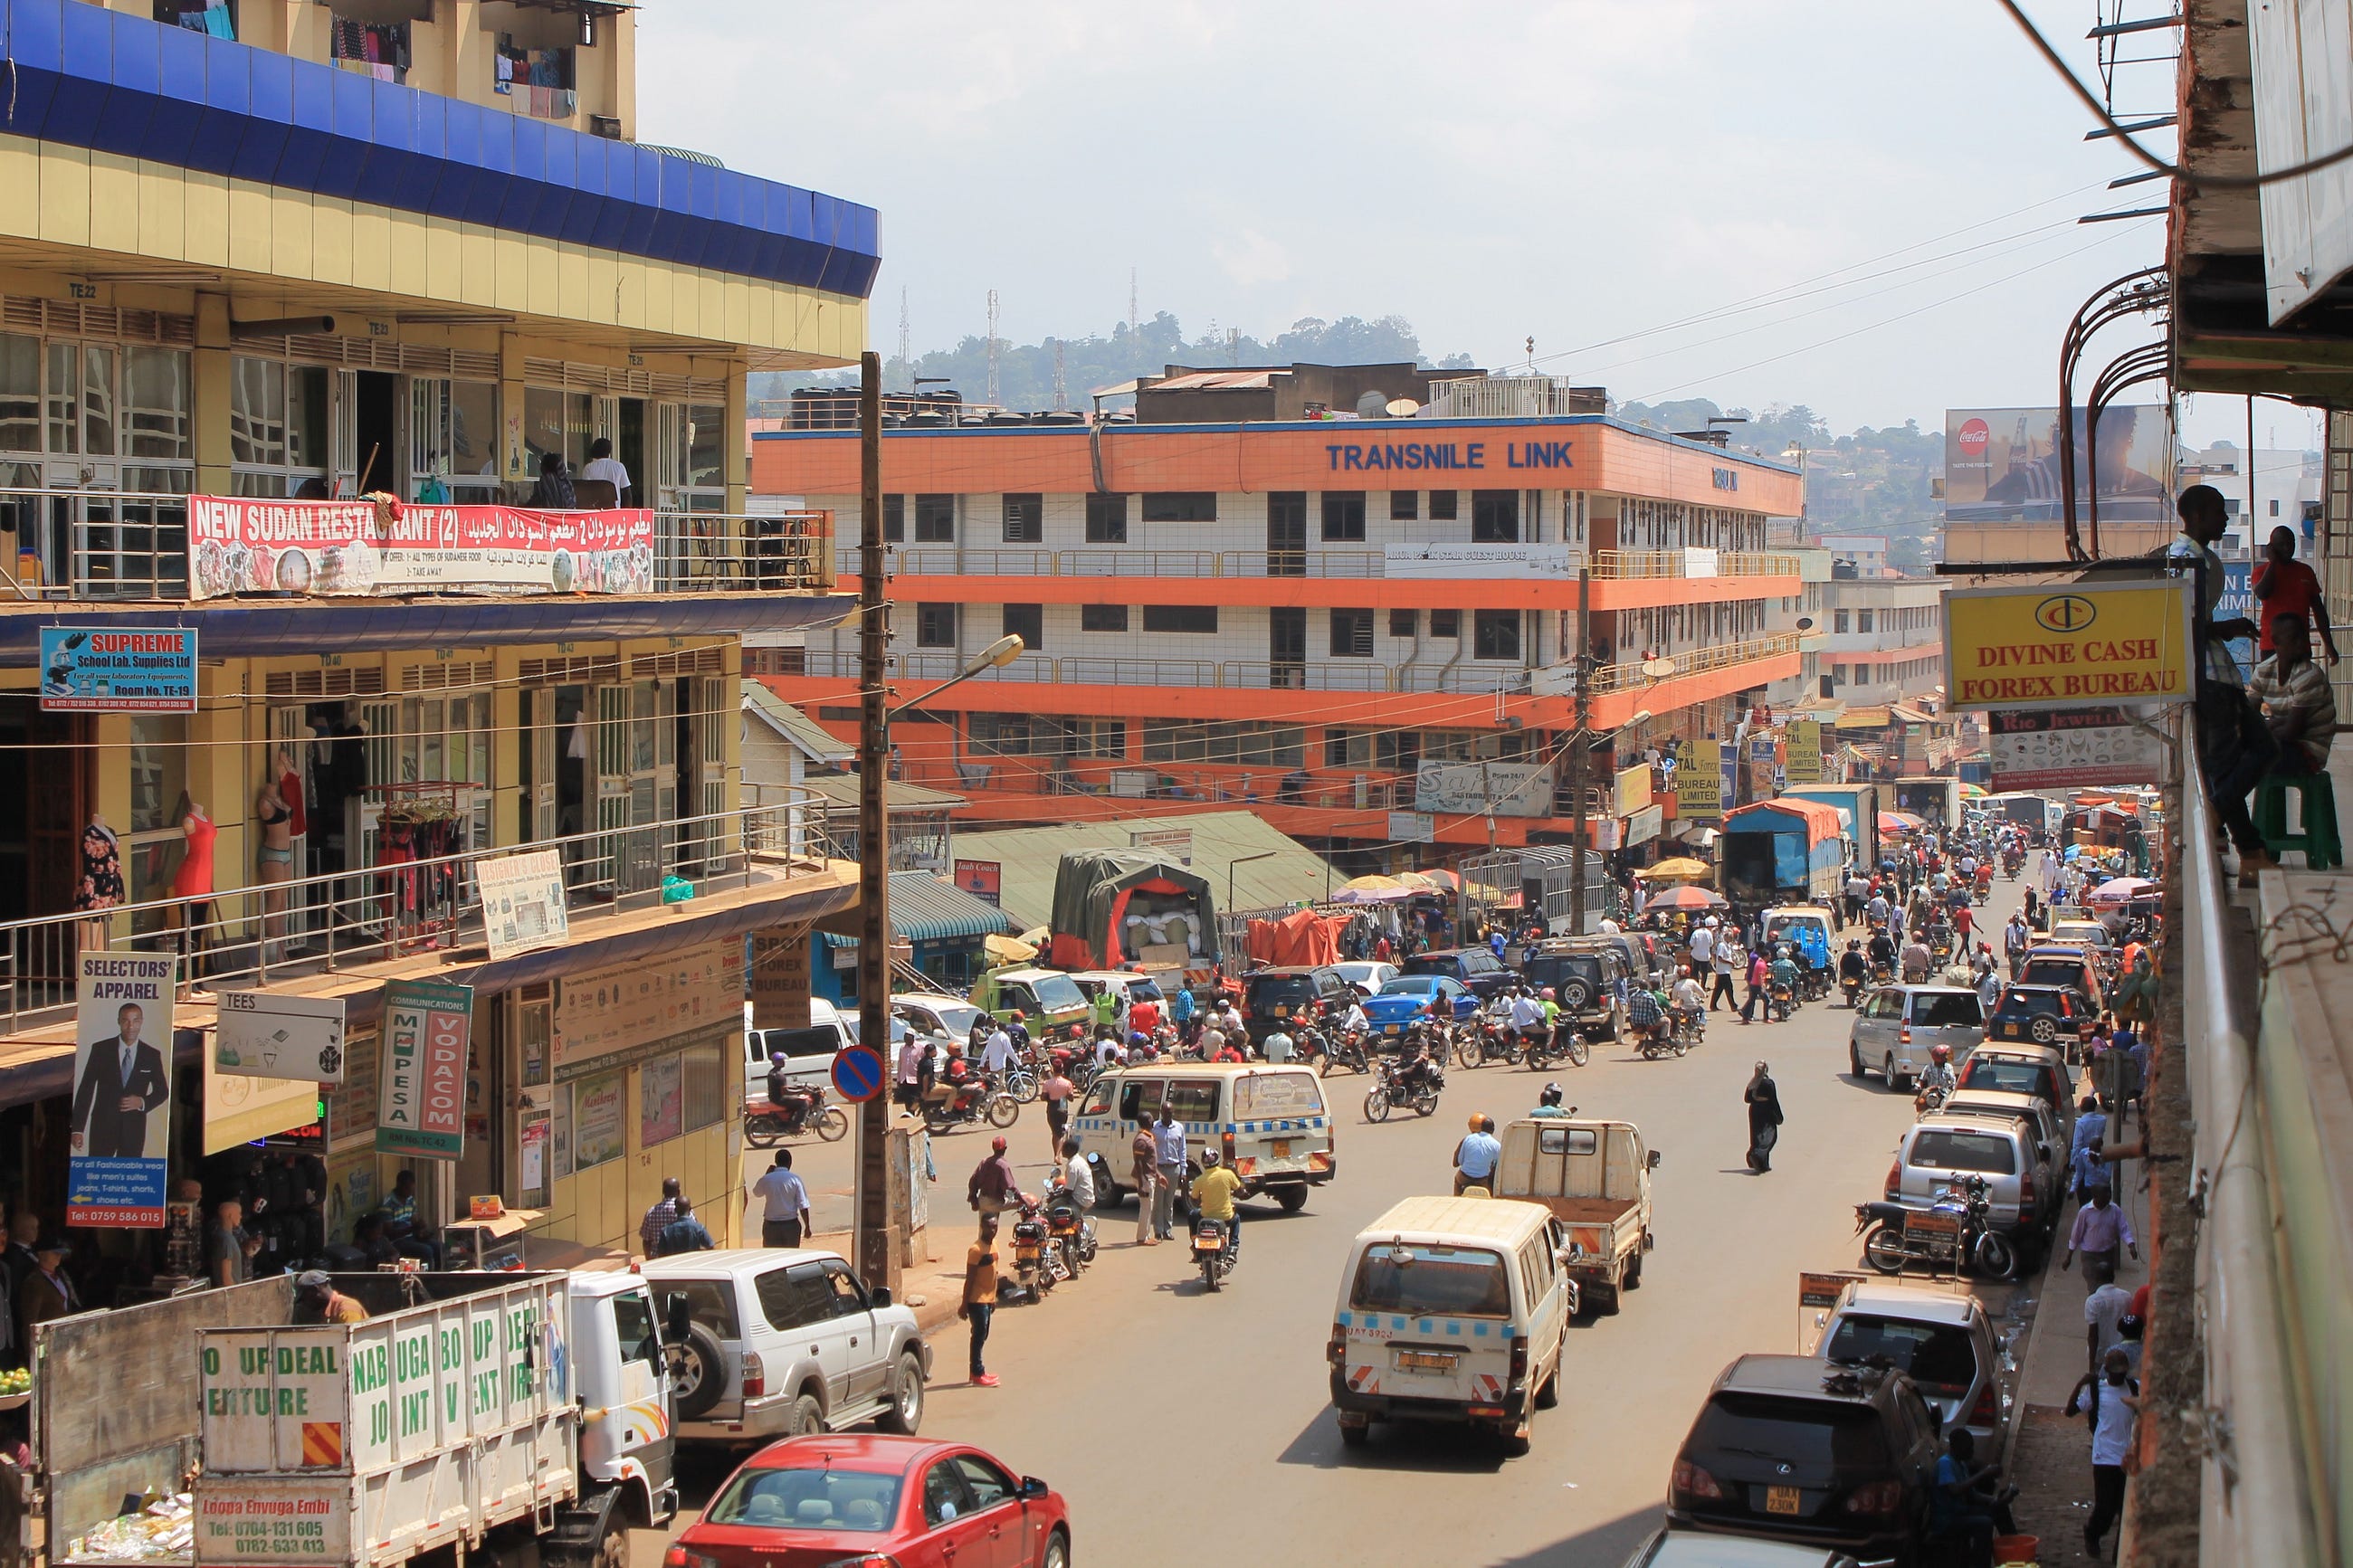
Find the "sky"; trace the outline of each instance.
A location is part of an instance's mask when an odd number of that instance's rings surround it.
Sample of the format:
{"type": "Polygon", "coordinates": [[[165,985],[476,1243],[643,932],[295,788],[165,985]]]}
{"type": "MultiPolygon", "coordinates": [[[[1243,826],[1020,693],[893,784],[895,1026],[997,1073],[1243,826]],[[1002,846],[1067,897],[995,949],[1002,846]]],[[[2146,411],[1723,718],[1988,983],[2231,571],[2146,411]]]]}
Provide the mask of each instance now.
{"type": "MultiPolygon", "coordinates": [[[[2112,143],[2084,142],[2089,117],[1993,0],[1817,0],[1792,7],[1725,0],[1560,0],[1442,6],[1377,0],[1166,0],[1136,7],[1036,0],[993,5],[892,0],[831,7],[766,0],[659,0],[640,13],[638,136],[878,207],[884,260],[871,310],[873,345],[895,352],[902,297],[916,353],[983,333],[992,288],[1008,341],[1106,331],[1130,310],[1176,314],[1189,335],[1231,325],[1267,339],[1302,316],[1406,316],[1430,356],[1461,351],[1491,369],[1534,366],[1630,400],[1708,396],[1725,406],[1809,404],[1837,431],[1913,419],[1935,427],[1947,406],[2041,405],[2054,401],[2056,346],[2072,313],[2105,281],[2162,259],[2162,218],[2077,226],[2080,214],[2162,205],[2162,183],[2105,189],[2139,166],[2112,143]]],[[[2028,12],[2089,80],[2094,0],[2029,0],[2028,12]]],[[[2119,112],[2170,111],[2170,64],[2126,68],[2119,112]]],[[[2188,438],[2245,440],[2245,404],[2209,396],[2186,414],[2188,438]]],[[[2303,411],[2259,405],[2257,444],[2296,447],[2315,437],[2303,411]]],[[[2096,342],[2101,361],[2148,336],[2118,327],[2096,342]]],[[[2169,31],[2130,52],[2170,53],[2169,31]]]]}

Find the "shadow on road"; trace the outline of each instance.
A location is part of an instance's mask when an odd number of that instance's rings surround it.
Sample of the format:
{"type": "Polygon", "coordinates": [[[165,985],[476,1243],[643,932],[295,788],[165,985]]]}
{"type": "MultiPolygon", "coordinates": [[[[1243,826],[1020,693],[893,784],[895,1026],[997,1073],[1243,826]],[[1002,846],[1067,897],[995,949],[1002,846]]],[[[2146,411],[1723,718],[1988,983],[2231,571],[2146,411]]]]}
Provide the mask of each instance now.
{"type": "MultiPolygon", "coordinates": [[[[1278,1456],[1277,1463],[1324,1469],[1353,1468],[1476,1475],[1498,1473],[1506,1461],[1500,1439],[1493,1435],[1448,1424],[1427,1422],[1375,1423],[1366,1447],[1351,1450],[1343,1447],[1334,1412],[1327,1405],[1278,1456]]],[[[1544,1431],[1540,1415],[1535,1447],[1542,1452],[1544,1431]]]]}

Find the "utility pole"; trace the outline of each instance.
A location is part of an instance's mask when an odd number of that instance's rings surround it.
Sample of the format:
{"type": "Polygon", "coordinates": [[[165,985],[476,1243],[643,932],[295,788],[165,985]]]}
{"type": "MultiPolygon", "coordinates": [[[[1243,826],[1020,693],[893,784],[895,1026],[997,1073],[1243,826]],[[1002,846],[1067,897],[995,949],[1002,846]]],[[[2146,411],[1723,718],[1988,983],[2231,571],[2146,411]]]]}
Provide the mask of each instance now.
{"type": "MultiPolygon", "coordinates": [[[[885,798],[889,743],[886,686],[887,630],[881,460],[881,357],[871,350],[861,354],[860,432],[861,481],[861,535],[860,595],[860,938],[859,971],[860,1040],[884,1056],[883,1082],[889,1083],[892,1068],[888,1050],[889,940],[888,882],[889,847],[885,798]]],[[[871,1288],[890,1285],[893,1260],[888,1198],[888,1096],[879,1093],[859,1108],[856,1265],[859,1275],[871,1288]]]]}
{"type": "Polygon", "coordinates": [[[1574,730],[1570,739],[1570,775],[1573,798],[1573,840],[1571,904],[1572,935],[1584,935],[1587,909],[1587,878],[1588,806],[1587,769],[1592,667],[1589,629],[1589,569],[1581,568],[1578,580],[1577,653],[1573,665],[1574,730]]]}
{"type": "Polygon", "coordinates": [[[913,374],[911,349],[911,330],[908,305],[908,290],[902,285],[898,330],[898,357],[909,376],[913,374]]]}
{"type": "Polygon", "coordinates": [[[1064,342],[1058,337],[1054,342],[1054,375],[1052,409],[1057,412],[1068,410],[1068,404],[1065,377],[1064,342]]]}

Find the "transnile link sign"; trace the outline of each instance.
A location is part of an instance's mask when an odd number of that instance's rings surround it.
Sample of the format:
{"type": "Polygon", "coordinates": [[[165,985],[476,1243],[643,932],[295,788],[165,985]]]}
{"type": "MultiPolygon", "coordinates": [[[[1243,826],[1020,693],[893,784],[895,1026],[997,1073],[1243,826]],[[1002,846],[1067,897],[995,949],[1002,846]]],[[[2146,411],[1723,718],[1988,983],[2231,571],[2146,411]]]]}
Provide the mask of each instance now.
{"type": "Polygon", "coordinates": [[[2196,672],[2189,583],[2181,579],[2141,580],[2125,584],[2077,584],[1955,591],[1948,595],[1946,613],[1947,665],[1953,708],[1995,710],[2033,710],[2112,703],[2179,703],[2192,700],[2196,672]]]}

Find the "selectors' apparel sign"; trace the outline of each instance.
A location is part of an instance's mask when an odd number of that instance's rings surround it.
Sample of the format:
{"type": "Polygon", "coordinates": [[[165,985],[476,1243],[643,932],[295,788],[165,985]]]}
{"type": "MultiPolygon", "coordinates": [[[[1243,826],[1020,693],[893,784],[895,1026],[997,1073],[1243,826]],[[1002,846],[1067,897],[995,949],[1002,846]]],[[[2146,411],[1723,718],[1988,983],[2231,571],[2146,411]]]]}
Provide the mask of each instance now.
{"type": "Polygon", "coordinates": [[[2193,697],[2196,674],[2189,582],[2180,578],[2117,584],[1965,590],[1947,595],[1946,612],[1948,685],[1954,708],[2008,710],[2073,708],[2094,704],[2185,702],[2193,697]]]}
{"type": "Polygon", "coordinates": [[[173,1016],[177,956],[90,950],[78,955],[76,1053],[69,1126],[66,1222],[71,1226],[161,1229],[164,1226],[172,1103],[173,1016]]]}

